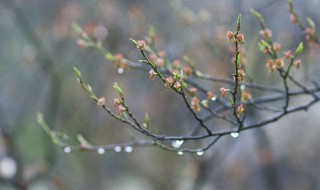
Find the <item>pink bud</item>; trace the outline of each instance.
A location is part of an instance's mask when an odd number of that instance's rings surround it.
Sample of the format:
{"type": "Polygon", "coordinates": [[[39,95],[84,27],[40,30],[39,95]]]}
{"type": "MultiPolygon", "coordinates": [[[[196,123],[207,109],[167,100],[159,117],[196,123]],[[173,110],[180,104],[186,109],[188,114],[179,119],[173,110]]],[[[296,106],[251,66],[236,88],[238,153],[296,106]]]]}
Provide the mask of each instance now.
{"type": "Polygon", "coordinates": [[[225,97],[227,94],[228,89],[226,89],[222,87],[220,89],[220,95],[223,97],[225,97]]]}
{"type": "Polygon", "coordinates": [[[151,69],[149,72],[149,76],[150,80],[154,80],[155,77],[157,73],[151,69]]]}
{"type": "Polygon", "coordinates": [[[144,40],[138,40],[137,43],[136,47],[140,50],[143,50],[146,46],[146,44],[144,40]]]}
{"type": "Polygon", "coordinates": [[[106,98],[102,97],[98,99],[97,104],[99,106],[104,106],[105,104],[105,99],[106,98]]]}

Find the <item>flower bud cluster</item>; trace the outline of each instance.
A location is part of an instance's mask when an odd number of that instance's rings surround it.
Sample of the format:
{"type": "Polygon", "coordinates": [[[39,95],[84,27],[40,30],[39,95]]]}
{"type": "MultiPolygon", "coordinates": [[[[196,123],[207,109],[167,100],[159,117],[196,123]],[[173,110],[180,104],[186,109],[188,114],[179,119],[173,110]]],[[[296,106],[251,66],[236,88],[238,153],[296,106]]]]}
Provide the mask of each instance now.
{"type": "Polygon", "coordinates": [[[126,109],[123,105],[123,103],[120,99],[116,98],[113,100],[113,106],[117,109],[118,113],[118,114],[122,115],[126,109]]]}
{"type": "Polygon", "coordinates": [[[228,31],[226,34],[226,38],[229,40],[227,41],[234,42],[232,43],[236,42],[240,44],[244,44],[245,40],[245,38],[243,34],[239,34],[231,32],[232,31],[228,31]]]}

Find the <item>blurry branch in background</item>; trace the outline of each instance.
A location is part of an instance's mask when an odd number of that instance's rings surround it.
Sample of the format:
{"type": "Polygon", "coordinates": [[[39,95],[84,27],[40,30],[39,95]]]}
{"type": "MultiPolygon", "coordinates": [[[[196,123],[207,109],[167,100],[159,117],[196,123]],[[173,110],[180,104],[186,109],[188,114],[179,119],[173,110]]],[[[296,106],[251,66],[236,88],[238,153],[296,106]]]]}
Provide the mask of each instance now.
{"type": "Polygon", "coordinates": [[[306,20],[307,24],[307,26],[303,24],[301,20],[299,18],[295,9],[294,8],[292,1],[293,0],[288,0],[288,4],[290,13],[290,22],[293,24],[297,24],[302,31],[304,32],[306,40],[311,44],[315,43],[319,44],[320,42],[316,34],[316,27],[315,23],[312,19],[308,17],[306,20]]]}
{"type": "MultiPolygon", "coordinates": [[[[62,147],[66,153],[73,151],[93,151],[102,154],[110,150],[117,152],[123,151],[131,152],[134,147],[155,146],[170,151],[176,152],[180,155],[187,152],[201,155],[224,136],[230,135],[235,138],[243,131],[264,126],[275,122],[291,113],[302,111],[306,111],[319,100],[320,86],[316,83],[310,87],[306,87],[291,74],[292,69],[300,69],[302,62],[297,59],[304,49],[303,42],[300,42],[295,51],[289,50],[281,53],[281,44],[272,41],[272,31],[267,28],[262,15],[255,10],[251,10],[252,15],[256,17],[260,23],[262,29],[260,33],[262,38],[258,45],[261,51],[269,57],[265,64],[269,74],[278,74],[282,82],[282,87],[275,87],[254,83],[254,81],[246,82],[246,74],[241,60],[242,52],[239,46],[245,43],[245,36],[240,33],[241,25],[241,14],[237,20],[235,32],[227,31],[226,38],[234,48],[233,63],[233,72],[230,79],[218,78],[203,73],[196,69],[194,61],[186,55],[180,60],[169,61],[164,51],[156,51],[154,44],[154,30],[150,31],[146,41],[130,39],[131,43],[140,51],[143,59],[135,62],[125,58],[120,54],[113,54],[102,46],[101,41],[85,33],[80,26],[73,24],[74,31],[81,37],[77,42],[79,48],[95,48],[104,55],[106,60],[114,64],[117,68],[119,73],[123,73],[126,69],[131,68],[144,70],[149,73],[150,80],[158,78],[166,90],[171,90],[184,101],[186,107],[192,115],[197,124],[186,134],[175,136],[160,133],[153,130],[151,118],[146,114],[144,122],[139,121],[126,103],[125,94],[116,82],[113,86],[119,96],[113,99],[113,108],[106,105],[106,98],[97,96],[90,85],[85,82],[81,73],[78,69],[74,68],[78,82],[91,99],[108,114],[123,124],[142,134],[145,138],[121,144],[111,144],[100,146],[91,145],[83,136],[79,135],[76,142],[63,133],[50,130],[40,112],[38,116],[38,122],[56,145],[62,147]],[[258,121],[247,121],[249,107],[253,110],[257,110],[271,113],[273,115],[258,121]],[[313,99],[296,106],[291,106],[292,97],[308,95],[313,99]],[[211,89],[207,89],[202,83],[203,80],[221,85],[219,91],[220,95],[216,95],[211,89]],[[222,120],[226,124],[223,131],[216,126],[210,126],[206,123],[212,119],[222,120]],[[185,141],[199,141],[203,143],[201,147],[186,146],[185,141]],[[259,90],[269,94],[254,97],[249,90],[259,90]],[[282,101],[282,107],[270,108],[269,104],[282,101]],[[291,89],[291,83],[295,85],[297,89],[291,89]]],[[[312,38],[307,38],[308,42],[317,41],[314,33],[312,38]]]]}
{"type": "MultiPolygon", "coordinates": [[[[39,69],[44,76],[49,82],[50,88],[49,86],[50,91],[48,93],[47,99],[48,101],[45,106],[46,110],[44,110],[46,114],[50,115],[50,121],[54,121],[57,114],[57,110],[58,106],[61,82],[55,68],[54,62],[42,41],[35,31],[28,17],[20,6],[17,1],[7,0],[2,1],[14,15],[16,25],[19,30],[31,46],[35,48],[37,52],[38,59],[37,61],[39,69]]],[[[44,144],[44,148],[47,150],[45,156],[45,160],[49,162],[47,162],[37,168],[32,168],[35,170],[34,174],[27,176],[29,177],[24,176],[28,169],[24,162],[22,153],[18,151],[17,144],[14,139],[17,130],[12,130],[9,134],[5,129],[1,127],[2,135],[5,140],[7,144],[8,154],[11,154],[13,161],[16,161],[17,172],[13,179],[1,179],[0,177],[0,182],[4,182],[10,185],[19,189],[26,189],[30,186],[35,182],[50,175],[50,168],[54,166],[56,160],[55,152],[51,143],[44,144]]]]}

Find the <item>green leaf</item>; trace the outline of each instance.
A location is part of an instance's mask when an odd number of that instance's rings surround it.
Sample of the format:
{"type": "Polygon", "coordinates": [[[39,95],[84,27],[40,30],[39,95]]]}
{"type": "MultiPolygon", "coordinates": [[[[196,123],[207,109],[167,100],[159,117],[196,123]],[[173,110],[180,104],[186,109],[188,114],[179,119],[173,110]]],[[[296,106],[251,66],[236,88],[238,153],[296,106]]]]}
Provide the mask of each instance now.
{"type": "Polygon", "coordinates": [[[129,38],[130,42],[135,46],[137,46],[137,44],[136,40],[135,40],[131,38],[129,38]]]}
{"type": "Polygon", "coordinates": [[[149,115],[148,114],[147,112],[145,115],[145,122],[148,126],[149,125],[150,119],[149,115]]]}
{"type": "Polygon", "coordinates": [[[262,40],[261,41],[261,45],[266,49],[270,48],[269,47],[269,45],[266,41],[262,40]]]}
{"type": "Polygon", "coordinates": [[[177,81],[179,80],[180,76],[178,73],[174,73],[174,80],[177,81]]]}
{"type": "Polygon", "coordinates": [[[105,55],[105,59],[110,62],[114,62],[115,61],[115,57],[110,53],[106,53],[105,55]]]}
{"type": "Polygon", "coordinates": [[[76,74],[78,78],[81,78],[81,72],[75,67],[73,67],[73,69],[76,74]]]}
{"type": "Polygon", "coordinates": [[[183,82],[181,84],[183,89],[187,89],[188,87],[187,83],[183,82]]]}
{"type": "Polygon", "coordinates": [[[311,28],[314,29],[316,28],[315,22],[309,17],[306,19],[311,28]]]}
{"type": "Polygon", "coordinates": [[[237,21],[237,31],[240,31],[241,19],[241,14],[239,14],[237,21]]]}
{"type": "Polygon", "coordinates": [[[229,96],[229,99],[232,106],[235,107],[235,106],[232,96],[229,96]]]}
{"type": "Polygon", "coordinates": [[[239,65],[240,63],[240,51],[237,55],[237,60],[236,64],[239,65]]]}
{"type": "Polygon", "coordinates": [[[300,42],[298,47],[297,47],[295,55],[296,54],[297,55],[301,53],[302,52],[304,47],[303,46],[303,42],[300,42]]]}
{"type": "Polygon", "coordinates": [[[262,15],[258,12],[253,9],[250,9],[251,14],[259,19],[263,18],[262,17],[262,15]]]}
{"type": "Polygon", "coordinates": [[[149,36],[150,38],[154,38],[155,34],[155,30],[154,26],[151,26],[149,30],[149,36]]]}
{"type": "Polygon", "coordinates": [[[75,32],[80,34],[82,31],[81,27],[77,24],[76,23],[72,23],[72,27],[75,32]]]}
{"type": "Polygon", "coordinates": [[[87,147],[92,145],[80,134],[78,134],[77,137],[77,139],[81,146],[87,147]]]}
{"type": "Polygon", "coordinates": [[[114,83],[113,88],[117,91],[120,96],[124,95],[123,94],[122,90],[117,83],[114,83]]]}
{"type": "Polygon", "coordinates": [[[184,55],[182,59],[183,59],[184,63],[185,62],[192,67],[194,67],[194,65],[193,60],[192,60],[186,55],[184,55]]]}

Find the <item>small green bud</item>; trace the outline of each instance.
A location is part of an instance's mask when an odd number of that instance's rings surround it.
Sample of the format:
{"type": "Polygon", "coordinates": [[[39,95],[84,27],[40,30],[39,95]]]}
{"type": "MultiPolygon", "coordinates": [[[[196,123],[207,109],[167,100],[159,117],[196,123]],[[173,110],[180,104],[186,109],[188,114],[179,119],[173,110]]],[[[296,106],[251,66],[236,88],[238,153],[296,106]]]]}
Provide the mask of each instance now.
{"type": "Polygon", "coordinates": [[[137,44],[136,40],[135,40],[131,38],[129,38],[130,42],[135,46],[137,46],[137,44]]]}
{"type": "Polygon", "coordinates": [[[304,47],[303,46],[303,42],[300,42],[298,47],[297,47],[295,55],[296,54],[297,55],[301,53],[302,52],[304,47]]]}
{"type": "Polygon", "coordinates": [[[193,60],[192,60],[186,55],[184,55],[182,59],[183,59],[184,63],[185,62],[192,67],[194,67],[194,65],[193,60]]]}
{"type": "Polygon", "coordinates": [[[79,34],[83,31],[82,30],[81,27],[77,24],[76,23],[72,23],[72,27],[75,32],[79,34]]]}
{"type": "Polygon", "coordinates": [[[148,127],[150,120],[150,118],[147,112],[145,115],[145,123],[148,127]]]}
{"type": "Polygon", "coordinates": [[[114,83],[113,88],[117,91],[120,96],[124,95],[123,94],[122,90],[117,83],[114,83]]]}
{"type": "Polygon", "coordinates": [[[251,14],[259,19],[263,18],[262,17],[262,15],[258,12],[253,9],[250,9],[251,14]]]}
{"type": "Polygon", "coordinates": [[[181,84],[183,89],[187,89],[188,87],[187,83],[183,82],[181,84]]]}
{"type": "Polygon", "coordinates": [[[311,28],[314,29],[316,28],[315,22],[309,17],[306,19],[311,28]]]}
{"type": "Polygon", "coordinates": [[[155,30],[154,26],[151,26],[149,30],[149,36],[150,38],[154,38],[155,34],[155,30]]]}
{"type": "Polygon", "coordinates": [[[241,14],[239,14],[237,21],[237,31],[240,31],[241,19],[241,14]]]}
{"type": "Polygon", "coordinates": [[[106,53],[105,55],[105,59],[110,62],[114,62],[115,61],[115,57],[110,53],[106,53]]]}
{"type": "Polygon", "coordinates": [[[81,72],[75,67],[73,67],[73,69],[79,79],[81,76],[81,72]]]}
{"type": "Polygon", "coordinates": [[[229,95],[229,99],[232,106],[235,107],[235,104],[231,95],[230,97],[229,95]]]}
{"type": "Polygon", "coordinates": [[[269,45],[266,41],[262,40],[261,41],[261,45],[266,49],[270,48],[269,47],[269,45]]]}
{"type": "Polygon", "coordinates": [[[37,115],[37,122],[40,124],[44,123],[43,122],[43,114],[40,112],[38,112],[37,115]]]}

